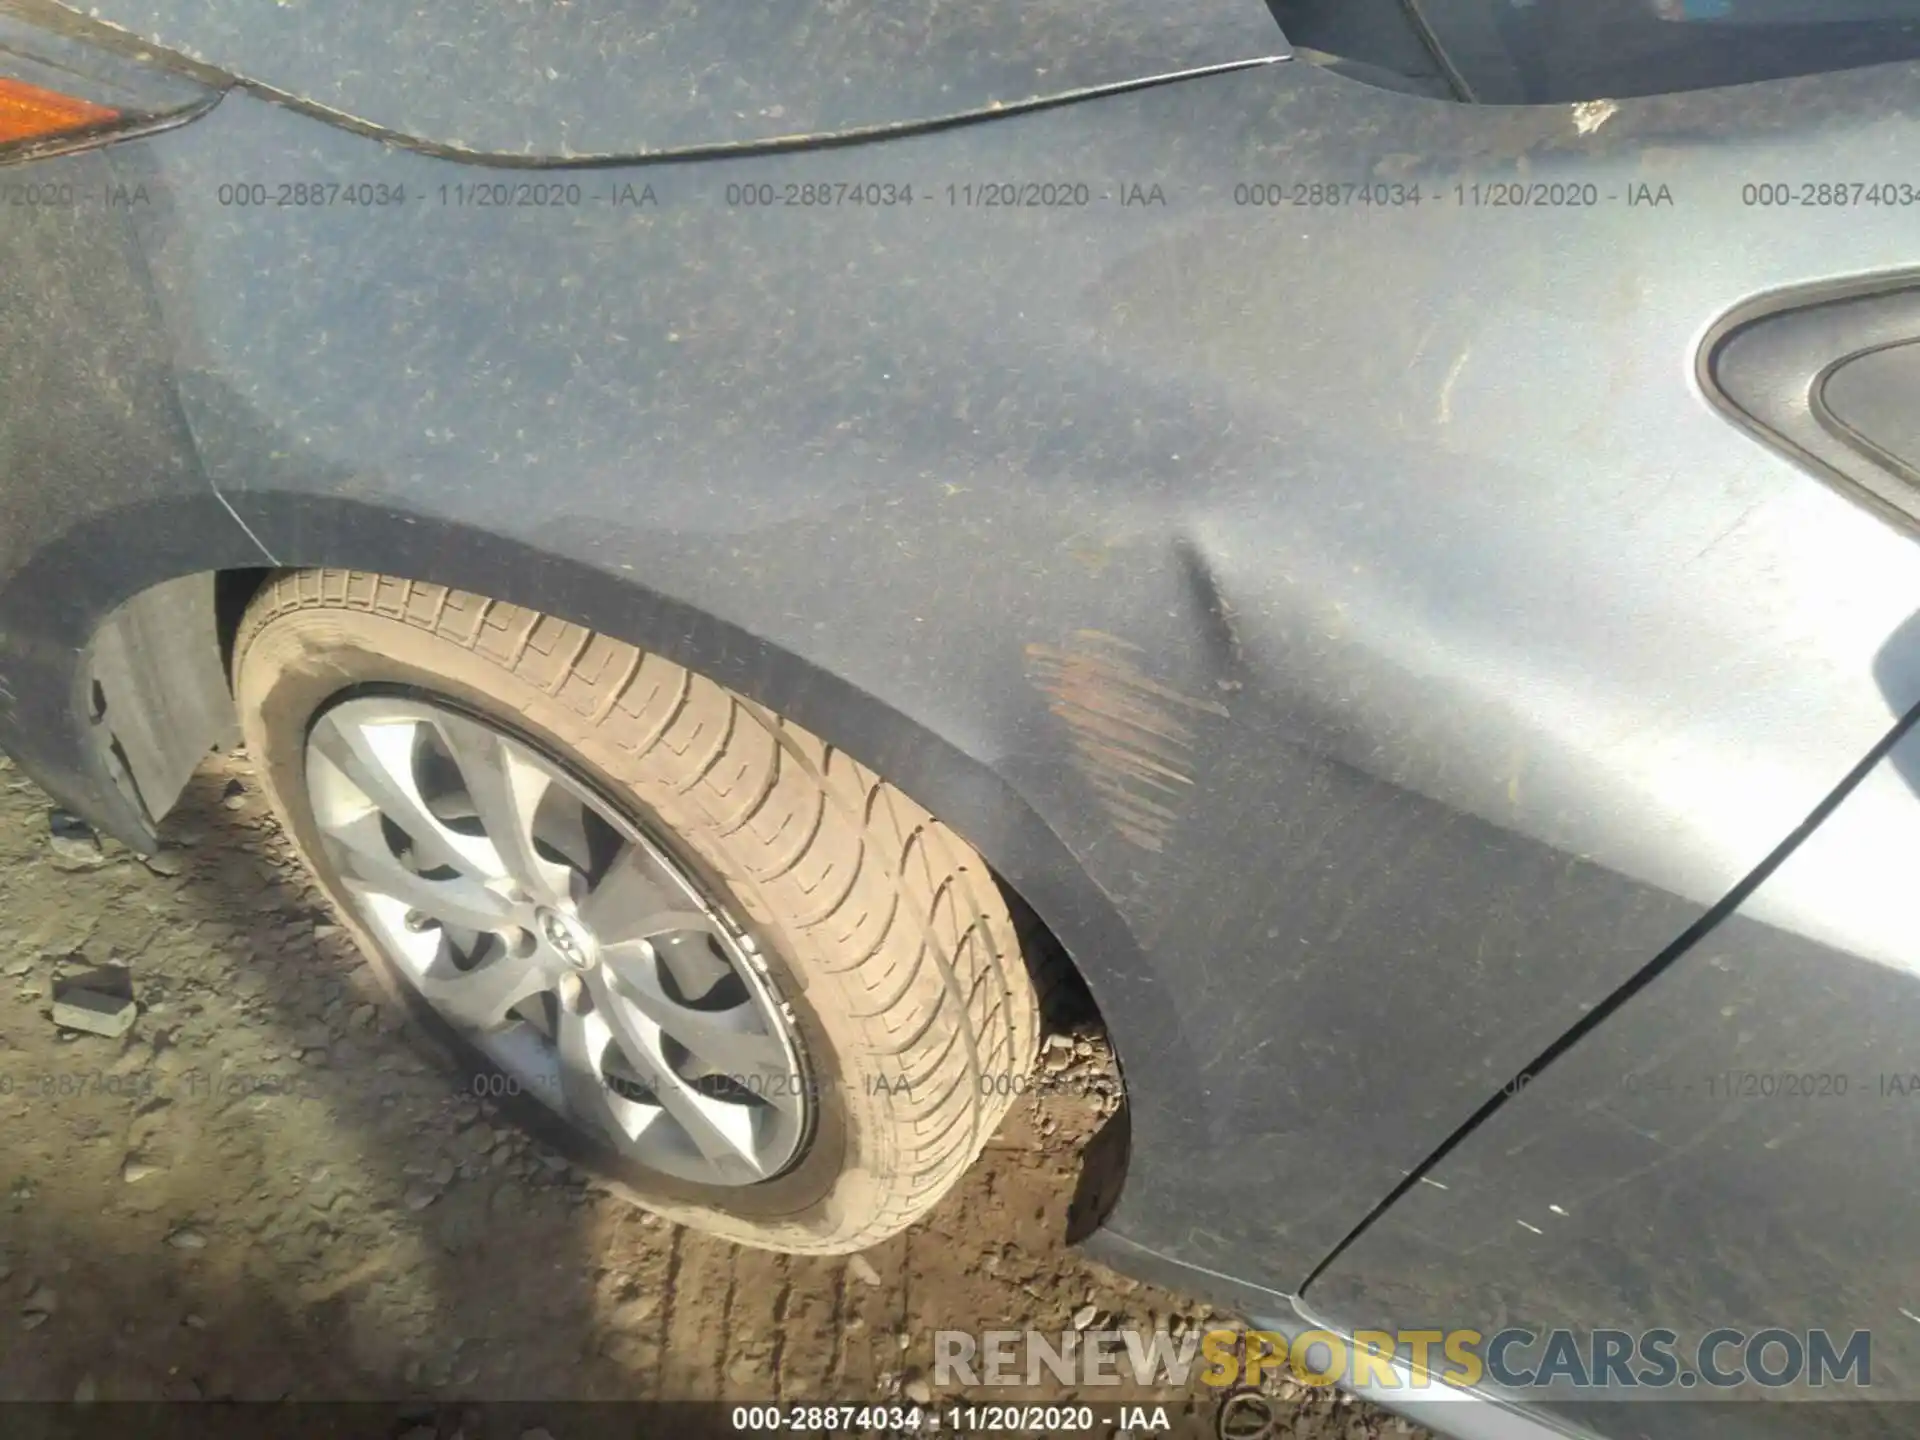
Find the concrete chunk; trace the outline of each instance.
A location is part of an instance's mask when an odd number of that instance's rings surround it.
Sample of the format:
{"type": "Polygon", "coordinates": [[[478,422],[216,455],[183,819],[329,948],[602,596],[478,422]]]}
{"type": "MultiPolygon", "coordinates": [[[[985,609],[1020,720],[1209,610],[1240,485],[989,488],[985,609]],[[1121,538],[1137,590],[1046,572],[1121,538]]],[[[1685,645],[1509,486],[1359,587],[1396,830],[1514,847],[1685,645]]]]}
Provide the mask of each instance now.
{"type": "Polygon", "coordinates": [[[52,1017],[56,1025],[112,1038],[120,1037],[132,1026],[137,1013],[136,1003],[130,996],[106,994],[76,985],[56,986],[52,1017]]]}

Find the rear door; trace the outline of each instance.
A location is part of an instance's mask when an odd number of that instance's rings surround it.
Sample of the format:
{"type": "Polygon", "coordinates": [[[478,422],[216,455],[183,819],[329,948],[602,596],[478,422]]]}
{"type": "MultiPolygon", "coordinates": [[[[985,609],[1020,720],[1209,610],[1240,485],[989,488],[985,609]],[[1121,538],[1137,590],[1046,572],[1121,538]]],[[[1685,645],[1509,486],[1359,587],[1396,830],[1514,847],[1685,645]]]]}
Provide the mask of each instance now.
{"type": "MultiPolygon", "coordinates": [[[[1761,884],[1593,1031],[1513,1088],[1516,1093],[1434,1165],[1305,1289],[1306,1308],[1345,1329],[1520,1331],[1489,1378],[1608,1434],[1666,1436],[1727,1435],[1826,1437],[1912,1433],[1912,1402],[1920,1393],[1920,1259],[1913,1231],[1920,1166],[1920,949],[1911,868],[1920,850],[1920,733],[1907,732],[1761,884]],[[1815,1384],[1812,1332],[1824,1332],[1841,1363],[1815,1384]],[[1626,1364],[1607,1374],[1605,1331],[1628,1338],[1626,1364]],[[1652,1337],[1663,1330],[1677,1367],[1663,1373],[1652,1337]],[[1608,1404],[1574,1391],[1581,1381],[1609,1382],[1608,1404]],[[1855,1402],[1716,1405],[1700,1401],[1855,1402]]],[[[1911,666],[1911,630],[1889,647],[1888,666],[1911,666]]]]}
{"type": "MultiPolygon", "coordinates": [[[[1891,633],[1873,664],[1891,728],[1880,746],[1749,879],[1514,1077],[1308,1280],[1302,1308],[1337,1331],[1506,1333],[1486,1382],[1608,1435],[1910,1435],[1920,1384],[1920,1249],[1912,1232],[1920,1170],[1920,944],[1913,865],[1920,852],[1920,733],[1910,730],[1920,620],[1891,633]]],[[[1839,223],[1913,205],[1920,182],[1910,163],[1857,146],[1858,161],[1806,166],[1789,157],[1825,128],[1820,97],[1842,69],[1920,55],[1920,4],[1893,0],[1834,5],[1787,0],[1603,0],[1593,3],[1440,0],[1424,9],[1463,85],[1484,100],[1582,102],[1596,116],[1617,97],[1805,75],[1808,80],[1751,88],[1746,132],[1726,134],[1724,184],[1754,223],[1774,226],[1786,248],[1839,223]]],[[[1904,530],[1920,512],[1920,296],[1903,264],[1920,259],[1920,242],[1876,265],[1765,290],[1705,327],[1692,381],[1734,424],[1904,530]]],[[[1913,112],[1889,109],[1884,134],[1911,129],[1913,112]]]]}

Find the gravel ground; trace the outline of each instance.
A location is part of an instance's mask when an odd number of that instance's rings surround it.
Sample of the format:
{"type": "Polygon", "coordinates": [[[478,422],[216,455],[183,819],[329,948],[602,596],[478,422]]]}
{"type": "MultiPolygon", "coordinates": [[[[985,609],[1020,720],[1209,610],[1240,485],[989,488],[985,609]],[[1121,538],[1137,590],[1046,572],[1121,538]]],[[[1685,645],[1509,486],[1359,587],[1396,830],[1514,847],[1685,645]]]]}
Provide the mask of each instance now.
{"type": "MultiPolygon", "coordinates": [[[[166,849],[149,860],[50,828],[48,799],[0,757],[0,1371],[1,1399],[362,1399],[455,1405],[468,1400],[927,1398],[934,1329],[1193,1326],[1214,1312],[1084,1261],[1062,1243],[1083,1143],[1116,1104],[1108,1054],[1092,1031],[1053,1037],[1043,1064],[1063,1082],[1016,1109],[964,1184],[912,1232],[854,1259],[792,1258],[738,1249],[665,1224],[599,1192],[418,1056],[293,860],[240,758],[213,757],[165,825],[166,849]],[[101,966],[127,966],[140,1010],[119,1039],[62,1030],[51,1019],[55,983],[101,966]]],[[[1382,1411],[1282,1383],[1283,1435],[1328,1440],[1417,1434],[1382,1411]]],[[[1047,1386],[987,1398],[1059,1400],[1073,1392],[1047,1386]]],[[[1216,1400],[1198,1386],[1146,1399],[1216,1400]]]]}

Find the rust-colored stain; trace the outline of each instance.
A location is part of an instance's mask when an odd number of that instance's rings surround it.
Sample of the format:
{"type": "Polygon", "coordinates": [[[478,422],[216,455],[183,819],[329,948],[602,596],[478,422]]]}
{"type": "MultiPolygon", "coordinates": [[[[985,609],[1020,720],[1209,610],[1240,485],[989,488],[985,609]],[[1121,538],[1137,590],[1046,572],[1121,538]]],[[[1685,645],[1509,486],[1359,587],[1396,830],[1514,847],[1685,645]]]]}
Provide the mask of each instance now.
{"type": "Polygon", "coordinates": [[[1190,720],[1199,715],[1227,716],[1227,710],[1217,702],[1195,699],[1149,677],[1138,665],[1139,647],[1099,631],[1075,631],[1065,647],[1029,643],[1025,650],[1028,674],[1048,699],[1050,711],[1068,725],[1076,767],[1094,789],[1117,831],[1134,844],[1160,852],[1177,822],[1180,795],[1192,785],[1191,765],[1196,735],[1190,720]]]}

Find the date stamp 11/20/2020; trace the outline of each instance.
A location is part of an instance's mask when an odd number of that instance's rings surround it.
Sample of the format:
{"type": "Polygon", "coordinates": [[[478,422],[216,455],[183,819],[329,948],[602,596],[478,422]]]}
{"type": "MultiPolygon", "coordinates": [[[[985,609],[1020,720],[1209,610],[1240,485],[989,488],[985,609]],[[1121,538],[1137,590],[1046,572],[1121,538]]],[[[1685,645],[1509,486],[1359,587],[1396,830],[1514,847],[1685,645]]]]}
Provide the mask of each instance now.
{"type": "MultiPolygon", "coordinates": [[[[150,1067],[121,1071],[109,1068],[38,1069],[24,1072],[0,1071],[0,1101],[49,1102],[107,1098],[142,1103],[154,1098],[208,1102],[284,1099],[311,1101],[334,1099],[357,1082],[343,1071],[295,1064],[273,1069],[191,1068],[163,1076],[150,1067]]],[[[1039,1070],[1024,1075],[1008,1071],[984,1072],[974,1079],[983,1094],[1100,1100],[1109,1096],[1116,1086],[1107,1075],[1039,1070]]],[[[770,1100],[810,1095],[816,1082],[804,1073],[753,1073],[747,1075],[711,1074],[687,1081],[693,1088],[711,1088],[716,1095],[738,1097],[742,1091],[770,1100]]],[[[539,1081],[492,1070],[475,1070],[460,1087],[480,1099],[504,1100],[522,1094],[536,1095],[539,1081]]],[[[912,1097],[915,1082],[909,1077],[875,1074],[859,1082],[867,1094],[912,1097]]]]}

